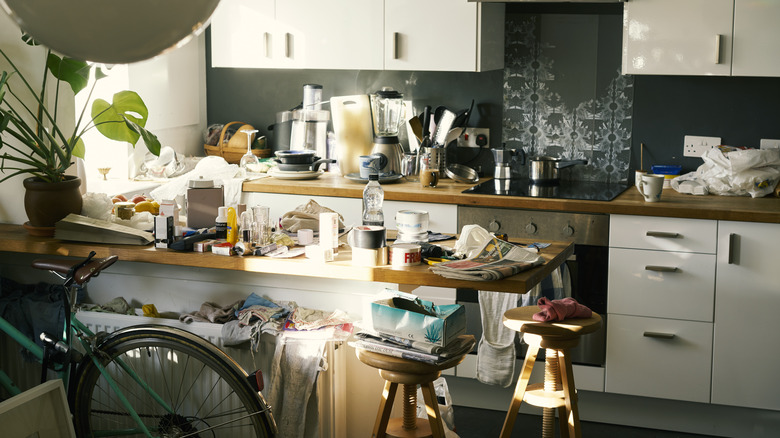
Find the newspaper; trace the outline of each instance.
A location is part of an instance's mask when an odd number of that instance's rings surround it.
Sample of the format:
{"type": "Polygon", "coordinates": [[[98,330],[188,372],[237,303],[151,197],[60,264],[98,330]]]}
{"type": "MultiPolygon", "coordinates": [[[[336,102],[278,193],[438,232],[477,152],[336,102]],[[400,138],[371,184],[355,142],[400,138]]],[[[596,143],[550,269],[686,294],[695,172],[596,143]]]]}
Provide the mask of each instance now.
{"type": "Polygon", "coordinates": [[[544,259],[536,253],[522,247],[494,237],[489,240],[478,254],[468,259],[445,262],[435,264],[430,267],[430,271],[447,278],[480,281],[490,281],[499,280],[529,269],[544,263],[544,259]]]}

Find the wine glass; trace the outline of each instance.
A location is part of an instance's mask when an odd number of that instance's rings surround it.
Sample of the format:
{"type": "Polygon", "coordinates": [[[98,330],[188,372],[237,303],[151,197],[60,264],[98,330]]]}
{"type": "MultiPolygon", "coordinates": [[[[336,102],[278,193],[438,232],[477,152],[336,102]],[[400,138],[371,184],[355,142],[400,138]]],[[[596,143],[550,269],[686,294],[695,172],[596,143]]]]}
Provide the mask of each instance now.
{"type": "Polygon", "coordinates": [[[248,171],[255,171],[260,163],[258,158],[252,153],[251,146],[254,136],[254,134],[259,130],[241,130],[240,132],[246,133],[247,139],[247,153],[241,157],[239,165],[243,168],[248,171]]]}

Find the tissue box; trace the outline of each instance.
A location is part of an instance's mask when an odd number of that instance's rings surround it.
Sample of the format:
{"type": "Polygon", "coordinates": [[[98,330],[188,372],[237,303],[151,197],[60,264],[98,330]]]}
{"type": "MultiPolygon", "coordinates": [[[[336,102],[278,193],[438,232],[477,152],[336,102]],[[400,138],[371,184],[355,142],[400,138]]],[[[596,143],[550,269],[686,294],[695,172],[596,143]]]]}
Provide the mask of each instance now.
{"type": "Polygon", "coordinates": [[[420,300],[424,307],[434,309],[435,317],[394,307],[391,299],[377,300],[371,303],[371,311],[374,330],[380,333],[399,337],[416,341],[420,341],[444,347],[460,335],[465,333],[466,323],[465,308],[459,304],[434,306],[431,302],[420,300]]]}

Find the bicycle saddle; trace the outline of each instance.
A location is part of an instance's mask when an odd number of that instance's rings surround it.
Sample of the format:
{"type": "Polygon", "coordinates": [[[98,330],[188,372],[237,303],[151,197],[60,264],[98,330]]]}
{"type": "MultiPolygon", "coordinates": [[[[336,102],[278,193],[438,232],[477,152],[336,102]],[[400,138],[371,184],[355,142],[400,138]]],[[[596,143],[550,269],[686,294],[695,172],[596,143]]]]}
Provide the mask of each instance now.
{"type": "Polygon", "coordinates": [[[95,258],[90,260],[82,266],[79,266],[82,262],[74,264],[72,260],[60,259],[36,259],[31,263],[34,268],[52,271],[65,275],[72,275],[73,280],[76,284],[81,285],[88,281],[91,278],[98,275],[101,271],[111,265],[118,260],[118,256],[112,255],[105,258],[95,258]],[[70,271],[76,266],[75,273],[70,271]]]}

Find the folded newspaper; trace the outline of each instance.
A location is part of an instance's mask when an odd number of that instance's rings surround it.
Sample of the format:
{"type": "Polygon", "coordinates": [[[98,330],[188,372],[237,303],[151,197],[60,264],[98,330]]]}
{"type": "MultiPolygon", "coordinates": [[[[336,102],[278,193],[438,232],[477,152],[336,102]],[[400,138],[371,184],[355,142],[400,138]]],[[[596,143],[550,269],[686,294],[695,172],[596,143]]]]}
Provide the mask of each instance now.
{"type": "Polygon", "coordinates": [[[493,236],[476,255],[468,259],[445,262],[435,264],[430,267],[431,271],[446,278],[481,281],[488,281],[499,280],[529,269],[544,263],[544,259],[535,252],[497,238],[493,236]]]}

